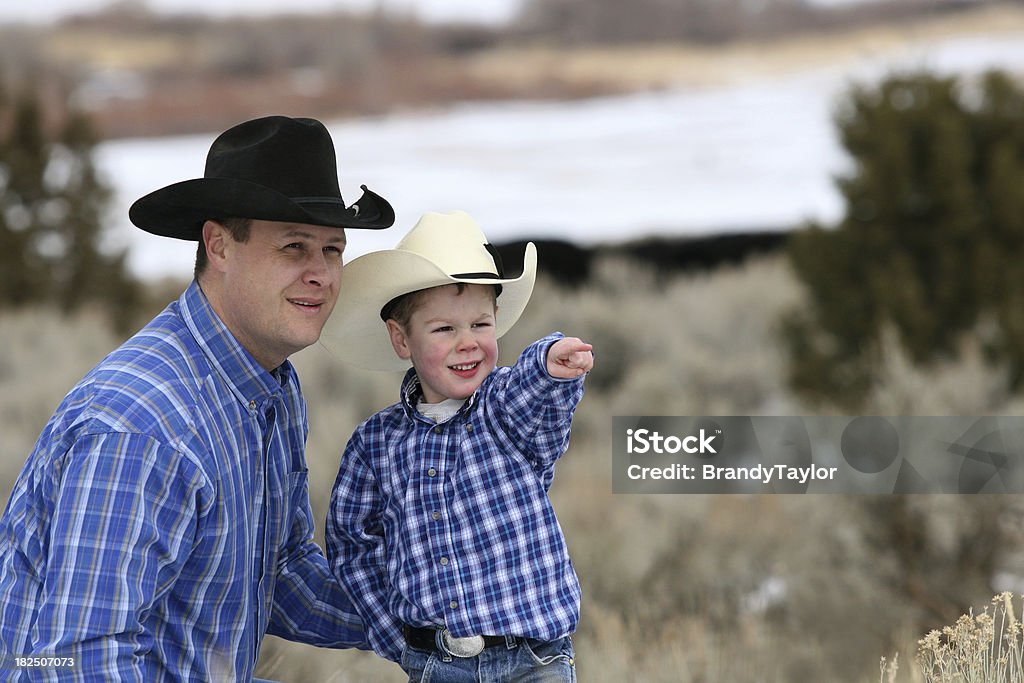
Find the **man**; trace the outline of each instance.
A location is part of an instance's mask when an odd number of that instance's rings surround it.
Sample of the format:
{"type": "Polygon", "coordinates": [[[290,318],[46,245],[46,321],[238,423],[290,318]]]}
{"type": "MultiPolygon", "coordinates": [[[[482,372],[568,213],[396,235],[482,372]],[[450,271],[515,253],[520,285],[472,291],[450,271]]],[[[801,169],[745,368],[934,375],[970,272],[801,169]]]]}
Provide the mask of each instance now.
{"type": "Polygon", "coordinates": [[[366,189],[358,202],[347,208],[340,193],[334,147],[328,132],[319,121],[274,116],[241,123],[216,138],[209,152],[204,177],[169,185],[138,200],[129,210],[133,224],[155,234],[198,241],[195,279],[178,300],[96,367],[67,395],[42,433],[17,482],[0,523],[0,680],[52,679],[158,681],[250,681],[264,633],[322,646],[367,648],[363,627],[313,539],[304,450],[307,428],[305,404],[289,356],[316,341],[336,302],[347,228],[380,229],[392,225],[395,215],[388,201],[366,189]]]}

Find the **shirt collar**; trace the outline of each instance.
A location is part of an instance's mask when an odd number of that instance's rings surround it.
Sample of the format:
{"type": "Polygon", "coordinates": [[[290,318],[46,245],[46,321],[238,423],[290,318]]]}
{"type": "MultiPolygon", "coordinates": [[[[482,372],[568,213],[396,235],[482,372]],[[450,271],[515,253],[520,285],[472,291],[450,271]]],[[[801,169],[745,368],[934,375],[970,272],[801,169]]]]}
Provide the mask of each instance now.
{"type": "MultiPolygon", "coordinates": [[[[420,381],[416,373],[415,368],[409,368],[405,375],[401,385],[401,403],[407,415],[421,419],[427,419],[416,407],[420,397],[422,396],[422,389],[420,381]]],[[[479,387],[464,403],[456,413],[457,414],[467,410],[475,404],[480,393],[479,387]]]]}
{"type": "Polygon", "coordinates": [[[265,370],[239,343],[213,309],[197,282],[193,281],[179,299],[180,309],[185,323],[211,365],[225,381],[237,399],[249,408],[254,409],[276,394],[280,394],[293,378],[294,370],[290,362],[286,361],[272,372],[265,370]]]}

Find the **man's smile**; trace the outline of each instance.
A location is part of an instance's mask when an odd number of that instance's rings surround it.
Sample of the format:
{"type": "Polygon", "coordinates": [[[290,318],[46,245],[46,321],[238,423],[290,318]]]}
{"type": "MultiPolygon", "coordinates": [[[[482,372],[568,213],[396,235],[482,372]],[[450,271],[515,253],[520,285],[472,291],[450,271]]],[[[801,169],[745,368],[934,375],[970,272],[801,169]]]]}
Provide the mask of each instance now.
{"type": "Polygon", "coordinates": [[[288,301],[302,309],[315,313],[320,311],[324,303],[323,299],[299,298],[289,298],[288,301]]]}

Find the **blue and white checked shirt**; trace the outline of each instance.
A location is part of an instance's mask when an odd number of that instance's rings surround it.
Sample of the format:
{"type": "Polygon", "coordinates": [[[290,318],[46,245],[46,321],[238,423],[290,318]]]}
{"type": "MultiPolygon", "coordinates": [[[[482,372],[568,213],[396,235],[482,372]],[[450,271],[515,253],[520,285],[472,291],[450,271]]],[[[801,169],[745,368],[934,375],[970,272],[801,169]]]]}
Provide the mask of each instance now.
{"type": "Polygon", "coordinates": [[[42,433],[17,482],[0,523],[0,680],[80,680],[236,682],[250,680],[264,632],[317,645],[366,647],[363,626],[314,541],[304,450],[307,427],[305,406],[293,367],[287,361],[273,373],[266,372],[238,343],[216,315],[195,282],[172,305],[91,371],[65,398],[42,433]],[[17,668],[16,658],[41,655],[74,658],[73,667],[17,668]]]}
{"type": "Polygon", "coordinates": [[[445,626],[457,637],[479,634],[512,635],[551,640],[573,633],[579,619],[580,587],[559,526],[547,496],[556,462],[568,446],[573,411],[583,395],[583,378],[561,381],[546,372],[546,351],[561,335],[556,333],[528,346],[514,366],[495,369],[454,417],[438,425],[415,410],[420,384],[412,369],[403,382],[400,402],[371,417],[356,430],[343,455],[328,514],[327,553],[336,576],[345,584],[366,624],[370,643],[380,656],[399,662],[405,641],[400,626],[445,626]]]}

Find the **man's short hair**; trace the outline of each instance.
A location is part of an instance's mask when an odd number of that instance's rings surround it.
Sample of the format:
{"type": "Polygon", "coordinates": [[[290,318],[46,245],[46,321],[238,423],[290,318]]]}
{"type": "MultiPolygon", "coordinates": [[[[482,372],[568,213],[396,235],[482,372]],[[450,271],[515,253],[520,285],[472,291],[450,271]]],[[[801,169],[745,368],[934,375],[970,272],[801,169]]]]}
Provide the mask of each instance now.
{"type": "MultiPolygon", "coordinates": [[[[244,243],[248,241],[250,235],[253,219],[248,218],[244,218],[230,217],[232,218],[215,219],[211,219],[225,227],[233,240],[240,243],[244,243]]],[[[198,245],[194,269],[194,278],[198,280],[205,270],[208,264],[208,259],[205,242],[201,235],[198,245]]]]}

